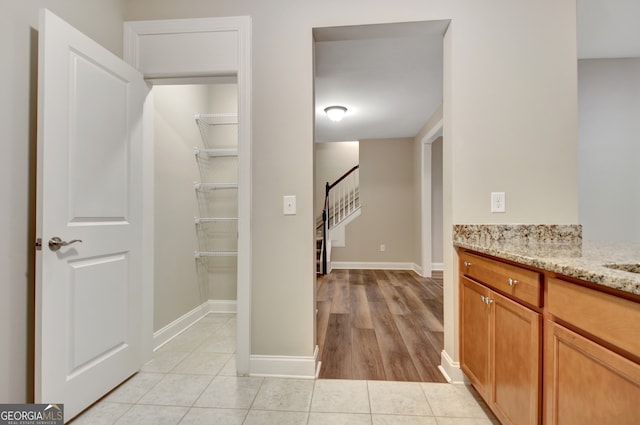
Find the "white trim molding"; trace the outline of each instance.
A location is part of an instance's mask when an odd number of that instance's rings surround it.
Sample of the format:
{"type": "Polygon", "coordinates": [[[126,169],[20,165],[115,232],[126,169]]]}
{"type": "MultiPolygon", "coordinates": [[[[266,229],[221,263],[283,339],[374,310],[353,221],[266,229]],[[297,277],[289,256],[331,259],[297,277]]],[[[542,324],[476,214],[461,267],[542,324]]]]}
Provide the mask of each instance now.
{"type": "MultiPolygon", "coordinates": [[[[418,264],[409,262],[334,262],[329,262],[329,272],[333,269],[350,269],[373,270],[410,270],[422,277],[431,278],[431,272],[428,276],[423,273],[424,269],[418,264]]],[[[443,263],[432,263],[431,271],[443,271],[444,267],[443,263]]]]}
{"type": "Polygon", "coordinates": [[[124,56],[126,61],[144,74],[147,79],[224,76],[238,74],[241,60],[241,51],[238,47],[242,32],[249,21],[247,17],[198,18],[159,20],[129,21],[124,23],[124,56]]]}
{"type": "Polygon", "coordinates": [[[250,376],[273,377],[308,379],[315,379],[317,374],[319,349],[317,345],[312,356],[280,356],[258,355],[251,355],[250,360],[251,368],[251,372],[250,376]]]}
{"type": "Polygon", "coordinates": [[[417,264],[410,262],[338,262],[334,261],[330,263],[332,269],[355,269],[378,270],[410,270],[415,271],[419,270],[419,266],[417,264]]]}
{"type": "Polygon", "coordinates": [[[207,305],[208,303],[208,313],[237,313],[237,300],[208,300],[207,305]]]}
{"type": "Polygon", "coordinates": [[[440,371],[449,383],[453,383],[457,384],[462,383],[467,383],[466,378],[464,374],[460,368],[459,362],[453,360],[445,350],[442,350],[441,355],[441,365],[438,367],[440,371]]]}
{"type": "Polygon", "coordinates": [[[221,313],[236,314],[236,300],[208,300],[157,331],[153,335],[153,351],[156,351],[195,324],[209,313],[221,313]]]}
{"type": "MultiPolygon", "coordinates": [[[[252,233],[251,229],[252,135],[251,127],[252,119],[252,22],[249,16],[137,21],[124,22],[124,57],[127,62],[141,71],[147,80],[155,84],[200,82],[210,79],[217,81],[231,78],[237,80],[238,90],[238,224],[239,228],[237,266],[237,342],[236,365],[239,374],[248,375],[251,349],[251,331],[252,233]]],[[[145,173],[145,179],[150,179],[150,187],[146,192],[149,197],[144,217],[153,217],[153,169],[145,173]]],[[[152,244],[148,255],[153,257],[152,244]]],[[[154,155],[151,149],[146,155],[154,155]]],[[[146,123],[145,131],[149,130],[146,123]]],[[[144,160],[151,161],[151,157],[144,160]]]]}
{"type": "Polygon", "coordinates": [[[442,117],[421,139],[421,177],[422,181],[421,194],[422,229],[421,234],[421,243],[422,263],[421,267],[423,272],[422,276],[431,277],[431,272],[435,269],[432,259],[433,254],[432,245],[433,234],[432,223],[432,158],[432,143],[440,137],[443,133],[443,120],[442,117]]]}

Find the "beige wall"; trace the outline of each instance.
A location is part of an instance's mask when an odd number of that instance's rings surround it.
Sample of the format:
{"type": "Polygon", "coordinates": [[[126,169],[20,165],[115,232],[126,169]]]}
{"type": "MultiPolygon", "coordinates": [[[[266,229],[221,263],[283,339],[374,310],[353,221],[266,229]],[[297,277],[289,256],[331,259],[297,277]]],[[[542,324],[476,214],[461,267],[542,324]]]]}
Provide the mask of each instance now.
{"type": "MultiPolygon", "coordinates": [[[[237,89],[235,84],[220,85],[198,85],[154,86],[152,93],[155,107],[154,126],[155,168],[155,194],[154,311],[154,331],[160,329],[207,300],[236,300],[236,261],[234,257],[208,258],[195,261],[194,252],[199,246],[193,218],[207,215],[201,212],[193,186],[195,181],[212,182],[232,182],[237,180],[237,169],[235,159],[201,160],[199,167],[194,156],[194,147],[205,147],[194,118],[194,113],[212,113],[237,112],[237,89]]],[[[203,225],[200,236],[211,235],[211,225],[203,225]]],[[[221,214],[225,216],[238,216],[233,203],[231,214],[221,214]]],[[[202,206],[206,207],[207,196],[201,196],[202,206]]],[[[230,134],[232,141],[236,141],[234,135],[230,134]]]]}
{"type": "Polygon", "coordinates": [[[579,84],[579,199],[580,222],[583,226],[583,238],[590,240],[612,240],[640,242],[640,198],[638,191],[640,180],[640,168],[637,164],[640,157],[640,125],[638,121],[640,114],[640,58],[596,59],[580,60],[578,64],[579,84]]]}
{"type": "Polygon", "coordinates": [[[327,143],[315,143],[315,199],[314,218],[321,217],[325,195],[325,186],[327,182],[332,183],[354,166],[359,164],[359,142],[331,142],[327,143]]]}
{"type": "Polygon", "coordinates": [[[413,139],[381,139],[360,141],[360,199],[362,210],[360,217],[346,227],[346,247],[332,249],[331,260],[337,262],[413,262],[415,257],[414,240],[420,236],[414,229],[414,217],[416,213],[414,205],[413,139]],[[380,244],[385,244],[385,252],[380,251],[380,244]]]}
{"type": "Polygon", "coordinates": [[[201,304],[193,252],[198,245],[192,217],[197,216],[197,205],[192,183],[199,180],[199,175],[193,152],[193,146],[200,146],[198,129],[193,118],[195,111],[207,111],[208,91],[206,86],[192,86],[155,86],[152,91],[155,110],[154,121],[154,186],[155,215],[154,278],[154,332],[201,304]]]}
{"type": "MultiPolygon", "coordinates": [[[[125,19],[250,15],[253,20],[253,180],[252,197],[253,255],[252,354],[311,356],[315,345],[313,197],[313,102],[312,27],[439,19],[452,19],[444,44],[444,229],[450,229],[453,223],[507,222],[514,223],[577,223],[576,5],[574,0],[544,0],[533,2],[454,0],[399,0],[392,3],[381,0],[322,1],[262,0],[182,0],[126,0],[125,19]],[[493,215],[489,212],[489,193],[500,189],[507,193],[507,214],[493,215]],[[282,195],[298,195],[298,215],[282,216],[282,195]],[[286,115],[273,104],[286,105],[286,115]]],[[[0,15],[0,43],[3,53],[2,79],[11,82],[0,103],[3,152],[0,158],[2,200],[0,214],[4,237],[12,242],[0,248],[1,321],[0,336],[11,346],[0,354],[0,400],[22,401],[28,398],[30,337],[27,323],[32,315],[32,287],[33,199],[35,128],[35,56],[32,28],[37,27],[36,9],[44,4],[114,52],[122,52],[121,1],[3,1],[0,15]]],[[[450,233],[445,230],[445,349],[454,361],[457,357],[455,262],[450,233]]]]}
{"type": "Polygon", "coordinates": [[[115,53],[122,54],[122,0],[91,0],[81,1],[66,0],[48,1],[27,0],[23,1],[3,0],[0,4],[0,50],[2,54],[0,78],[4,83],[3,94],[0,98],[0,128],[2,132],[0,139],[0,231],[6,243],[0,244],[0,338],[3,342],[0,352],[0,403],[32,401],[33,363],[34,270],[35,212],[35,173],[37,70],[38,11],[40,7],[46,7],[84,32],[115,53]]]}

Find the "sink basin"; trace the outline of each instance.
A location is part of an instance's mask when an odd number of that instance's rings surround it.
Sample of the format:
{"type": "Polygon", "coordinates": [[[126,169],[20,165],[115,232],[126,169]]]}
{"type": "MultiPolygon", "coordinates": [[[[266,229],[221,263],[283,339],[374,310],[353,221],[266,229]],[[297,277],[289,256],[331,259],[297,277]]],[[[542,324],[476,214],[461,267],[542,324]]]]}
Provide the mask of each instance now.
{"type": "Polygon", "coordinates": [[[640,275],[640,264],[619,264],[616,263],[612,264],[604,264],[604,267],[634,273],[639,273],[640,275]]]}

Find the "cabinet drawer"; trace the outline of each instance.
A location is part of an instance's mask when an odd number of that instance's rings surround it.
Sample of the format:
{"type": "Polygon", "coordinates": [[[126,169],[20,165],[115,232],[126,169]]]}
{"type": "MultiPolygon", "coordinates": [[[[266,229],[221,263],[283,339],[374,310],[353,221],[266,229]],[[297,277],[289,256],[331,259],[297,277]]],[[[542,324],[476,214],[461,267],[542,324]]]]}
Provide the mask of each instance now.
{"type": "Polygon", "coordinates": [[[583,330],[588,333],[640,358],[640,304],[629,300],[554,278],[549,279],[547,299],[548,311],[554,316],[583,330]]]}
{"type": "Polygon", "coordinates": [[[540,273],[465,252],[460,254],[460,272],[491,287],[508,294],[521,301],[537,307],[542,307],[542,294],[541,275],[540,273]]]}

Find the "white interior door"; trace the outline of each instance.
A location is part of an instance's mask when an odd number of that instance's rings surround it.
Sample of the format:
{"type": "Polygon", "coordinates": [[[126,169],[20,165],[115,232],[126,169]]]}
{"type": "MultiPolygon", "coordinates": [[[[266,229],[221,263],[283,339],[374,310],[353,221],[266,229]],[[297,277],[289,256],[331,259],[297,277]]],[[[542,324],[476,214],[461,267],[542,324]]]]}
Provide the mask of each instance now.
{"type": "Polygon", "coordinates": [[[150,354],[146,349],[152,336],[143,325],[151,310],[145,307],[143,276],[142,169],[142,123],[143,103],[149,91],[139,72],[50,12],[43,9],[40,17],[39,40],[37,227],[43,246],[36,256],[36,402],[65,404],[65,419],[69,420],[139,369],[150,354]],[[67,242],[82,240],[55,250],[48,244],[55,236],[67,242]]]}

